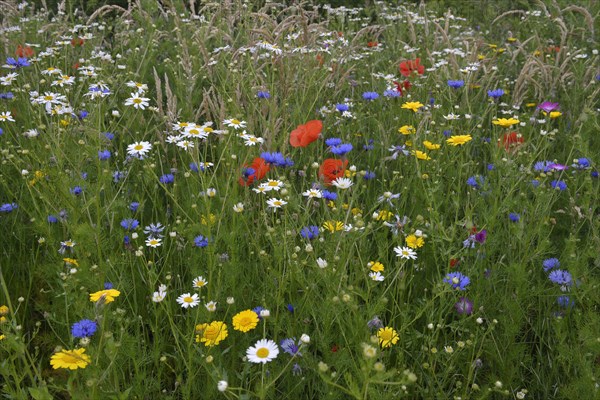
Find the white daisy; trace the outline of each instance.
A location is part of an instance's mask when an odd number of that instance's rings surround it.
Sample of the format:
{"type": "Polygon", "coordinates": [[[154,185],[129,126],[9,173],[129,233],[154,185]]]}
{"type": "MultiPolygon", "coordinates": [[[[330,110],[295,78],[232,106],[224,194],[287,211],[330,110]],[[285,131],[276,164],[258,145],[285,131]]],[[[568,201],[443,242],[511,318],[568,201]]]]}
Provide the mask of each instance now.
{"type": "Polygon", "coordinates": [[[148,91],[148,85],[146,84],[141,83],[132,81],[130,81],[126,83],[126,86],[132,88],[136,88],[140,94],[144,93],[147,89],[148,91]]]}
{"type": "Polygon", "coordinates": [[[211,301],[205,304],[205,308],[210,312],[215,312],[217,307],[217,302],[213,301],[211,301]]]}
{"type": "Polygon", "coordinates": [[[140,109],[144,110],[145,108],[149,106],[149,98],[141,97],[140,98],[140,93],[131,93],[131,97],[126,100],[124,104],[128,106],[133,105],[135,109],[140,109]]]}
{"type": "Polygon", "coordinates": [[[198,294],[194,293],[192,296],[190,293],[186,293],[181,295],[175,300],[184,308],[192,308],[198,305],[200,302],[198,294]]]}
{"type": "Polygon", "coordinates": [[[201,288],[207,285],[207,281],[204,277],[200,276],[193,280],[193,284],[194,288],[201,288]]]}
{"type": "Polygon", "coordinates": [[[318,189],[310,189],[302,193],[303,196],[311,198],[322,198],[322,191],[318,189]]]}
{"type": "Polygon", "coordinates": [[[62,75],[62,71],[60,69],[52,67],[49,67],[44,70],[43,70],[40,72],[44,75],[62,75]]]}
{"type": "Polygon", "coordinates": [[[13,119],[10,111],[6,111],[8,112],[4,112],[0,113],[0,122],[8,121],[13,122],[15,122],[15,120],[13,119]]]}
{"type": "Polygon", "coordinates": [[[187,151],[195,147],[194,142],[192,142],[188,140],[183,140],[176,143],[177,146],[182,148],[187,151]]]}
{"type": "Polygon", "coordinates": [[[274,209],[281,208],[282,206],[287,204],[287,202],[281,199],[274,198],[270,198],[272,199],[267,200],[268,207],[274,209]]]}
{"type": "Polygon", "coordinates": [[[156,303],[162,302],[165,298],[167,293],[163,291],[156,291],[158,292],[154,292],[152,297],[152,301],[156,303]]]}
{"type": "Polygon", "coordinates": [[[136,142],[132,144],[128,145],[127,150],[128,154],[131,156],[137,157],[139,159],[143,159],[152,148],[152,146],[149,142],[143,141],[139,142],[136,142]]]}
{"type": "Polygon", "coordinates": [[[267,191],[272,191],[270,190],[279,191],[284,185],[283,181],[269,179],[268,178],[267,182],[262,183],[260,186],[264,186],[265,187],[267,191]]]}
{"type": "Polygon", "coordinates": [[[231,119],[227,119],[223,121],[224,124],[237,130],[238,129],[242,129],[246,127],[246,123],[247,122],[238,120],[238,119],[233,118],[231,119]]]}
{"type": "Polygon", "coordinates": [[[162,242],[161,244],[162,239],[153,237],[149,237],[146,241],[146,246],[154,248],[161,246],[162,242]]]}
{"type": "Polygon", "coordinates": [[[332,186],[333,185],[340,189],[346,189],[350,188],[353,184],[353,182],[348,178],[344,178],[340,177],[332,181],[332,186]]]}
{"type": "Polygon", "coordinates": [[[384,281],[385,277],[379,272],[371,272],[370,271],[369,276],[373,281],[384,281]]]}
{"type": "Polygon", "coordinates": [[[172,129],[175,131],[183,130],[188,127],[197,124],[190,122],[179,122],[179,121],[173,124],[172,125],[172,129]]]}
{"type": "Polygon", "coordinates": [[[233,208],[234,212],[239,213],[243,212],[244,210],[244,204],[240,202],[239,202],[233,206],[233,208]]]}
{"type": "Polygon", "coordinates": [[[248,348],[246,352],[247,357],[249,362],[254,363],[260,363],[265,364],[271,361],[277,357],[279,353],[279,349],[277,345],[274,341],[267,339],[260,339],[255,345],[248,348]]]}
{"type": "Polygon", "coordinates": [[[208,137],[208,132],[206,132],[202,126],[199,126],[195,124],[192,124],[183,129],[183,137],[204,139],[208,137]]]}
{"type": "Polygon", "coordinates": [[[415,251],[408,247],[401,247],[399,246],[394,248],[394,252],[395,251],[397,256],[401,257],[403,259],[410,259],[414,260],[417,259],[417,254],[415,251]]]}

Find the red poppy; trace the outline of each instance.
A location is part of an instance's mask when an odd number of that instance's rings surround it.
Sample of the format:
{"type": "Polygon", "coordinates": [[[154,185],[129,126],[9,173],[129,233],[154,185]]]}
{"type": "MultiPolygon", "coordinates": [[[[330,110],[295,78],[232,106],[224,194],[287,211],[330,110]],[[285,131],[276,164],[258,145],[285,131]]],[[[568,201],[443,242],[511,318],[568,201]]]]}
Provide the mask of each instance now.
{"type": "Polygon", "coordinates": [[[370,41],[367,43],[367,47],[377,47],[379,45],[377,41],[370,41]]]}
{"type": "Polygon", "coordinates": [[[311,143],[318,139],[323,127],[322,121],[318,120],[312,120],[303,125],[299,125],[296,129],[291,132],[290,137],[290,142],[291,146],[296,147],[306,147],[311,143]]]}
{"type": "Polygon", "coordinates": [[[450,267],[452,268],[456,267],[459,263],[461,261],[457,260],[459,259],[453,258],[451,259],[450,260],[450,267]]]}
{"type": "Polygon", "coordinates": [[[324,58],[321,54],[317,54],[316,57],[316,59],[320,66],[322,66],[324,63],[324,58]]]}
{"type": "Polygon", "coordinates": [[[409,90],[412,85],[409,80],[405,80],[401,83],[400,83],[396,81],[393,82],[396,87],[396,90],[401,94],[399,95],[403,96],[403,89],[407,91],[409,90]]]}
{"type": "Polygon", "coordinates": [[[269,170],[270,168],[269,166],[263,158],[258,157],[253,160],[253,163],[249,166],[245,164],[243,169],[250,168],[254,171],[251,175],[240,177],[238,183],[243,186],[248,186],[252,184],[255,180],[259,180],[263,178],[269,170]]]}
{"type": "Polygon", "coordinates": [[[319,177],[323,179],[325,184],[328,185],[334,180],[344,176],[345,170],[349,160],[343,160],[329,158],[324,160],[319,170],[319,177]]]}
{"type": "Polygon", "coordinates": [[[22,57],[28,58],[34,56],[35,54],[34,50],[29,46],[27,46],[23,47],[22,45],[18,45],[15,53],[16,53],[17,58],[18,57],[24,58],[22,57]]]}
{"type": "Polygon", "coordinates": [[[84,39],[82,38],[75,38],[71,40],[71,44],[73,47],[82,46],[83,46],[84,42],[84,39]]]}
{"type": "Polygon", "coordinates": [[[339,349],[339,348],[335,343],[333,346],[332,344],[331,351],[331,352],[336,353],[339,349]]]}
{"type": "Polygon", "coordinates": [[[423,65],[420,65],[420,58],[416,58],[415,60],[409,60],[401,62],[399,66],[400,72],[403,76],[408,77],[414,72],[420,75],[424,74],[425,68],[423,65]]]}
{"type": "Polygon", "coordinates": [[[508,151],[514,148],[519,146],[520,144],[524,143],[524,138],[516,132],[512,132],[504,134],[503,138],[498,140],[498,147],[504,147],[506,151],[508,151]]]}

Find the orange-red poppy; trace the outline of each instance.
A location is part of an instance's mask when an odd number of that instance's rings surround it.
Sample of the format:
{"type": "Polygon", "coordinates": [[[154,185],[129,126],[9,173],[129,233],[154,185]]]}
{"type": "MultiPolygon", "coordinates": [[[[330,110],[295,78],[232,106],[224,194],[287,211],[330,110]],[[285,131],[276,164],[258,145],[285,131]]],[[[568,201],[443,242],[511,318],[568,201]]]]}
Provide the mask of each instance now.
{"type": "Polygon", "coordinates": [[[291,132],[290,137],[290,142],[291,146],[296,147],[306,147],[311,143],[318,139],[323,127],[322,121],[318,120],[312,120],[303,125],[299,125],[296,129],[291,132]]]}
{"type": "Polygon", "coordinates": [[[376,47],[380,44],[376,41],[370,41],[367,43],[367,47],[376,47]]]}
{"type": "Polygon", "coordinates": [[[409,80],[405,80],[401,83],[396,81],[393,82],[396,87],[396,90],[401,94],[399,95],[403,96],[403,89],[407,91],[409,90],[412,85],[409,80]]]}
{"type": "Polygon", "coordinates": [[[28,58],[34,56],[35,54],[34,50],[29,46],[26,46],[18,45],[15,53],[17,57],[19,57],[24,58],[22,57],[28,58]]]}
{"type": "Polygon", "coordinates": [[[425,70],[424,66],[420,64],[420,58],[416,58],[415,60],[409,60],[401,62],[399,66],[400,72],[403,76],[408,77],[415,72],[419,75],[423,74],[425,70]]]}
{"type": "Polygon", "coordinates": [[[238,183],[243,186],[248,186],[252,184],[255,180],[259,180],[263,178],[269,170],[270,168],[269,166],[263,158],[258,157],[253,160],[253,163],[249,166],[244,164],[244,168],[251,168],[254,172],[247,176],[240,177],[238,183]]]}
{"type": "Polygon", "coordinates": [[[82,46],[83,46],[84,42],[84,39],[82,38],[74,38],[71,40],[71,44],[73,47],[82,46]]]}
{"type": "Polygon", "coordinates": [[[521,144],[524,143],[524,138],[516,132],[509,132],[511,133],[507,133],[502,137],[503,138],[498,140],[498,146],[500,147],[504,147],[507,152],[513,148],[517,147],[521,144]]]}
{"type": "Polygon", "coordinates": [[[331,182],[338,178],[343,177],[349,160],[342,160],[330,158],[324,160],[319,170],[319,176],[324,182],[327,185],[331,184],[331,182]]]}

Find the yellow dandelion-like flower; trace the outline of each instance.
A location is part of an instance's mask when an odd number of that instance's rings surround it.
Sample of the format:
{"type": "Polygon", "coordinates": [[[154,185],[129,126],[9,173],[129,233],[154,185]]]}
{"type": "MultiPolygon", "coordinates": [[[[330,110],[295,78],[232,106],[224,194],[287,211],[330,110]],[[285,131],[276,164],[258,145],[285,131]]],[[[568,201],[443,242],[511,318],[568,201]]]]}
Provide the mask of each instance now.
{"type": "Polygon", "coordinates": [[[383,348],[390,347],[395,344],[399,341],[399,337],[397,331],[390,327],[386,327],[378,329],[377,336],[380,346],[383,348]]]}
{"type": "Polygon", "coordinates": [[[90,294],[90,301],[94,302],[98,302],[98,301],[103,299],[103,303],[109,303],[115,300],[115,298],[119,296],[120,295],[120,291],[113,289],[107,289],[90,294]]]}
{"type": "Polygon", "coordinates": [[[418,101],[416,102],[407,102],[402,105],[401,108],[406,109],[412,110],[413,112],[417,112],[420,108],[424,106],[425,105],[418,101]]]}
{"type": "Polygon", "coordinates": [[[8,314],[9,313],[9,309],[6,305],[2,305],[1,307],[0,305],[0,316],[3,316],[8,314]]]}
{"type": "Polygon", "coordinates": [[[383,272],[384,270],[384,266],[381,262],[375,261],[370,261],[367,265],[370,269],[371,271],[376,272],[383,272]]]}
{"type": "Polygon", "coordinates": [[[224,322],[220,321],[214,321],[209,324],[200,324],[196,326],[196,342],[200,343],[204,343],[206,347],[211,347],[217,345],[222,341],[228,336],[227,326],[224,322]]]}
{"type": "Polygon", "coordinates": [[[63,260],[65,263],[79,267],[78,261],[76,259],[68,258],[63,258],[63,260]]]}
{"type": "Polygon", "coordinates": [[[63,350],[54,354],[51,358],[50,363],[54,369],[63,368],[73,370],[80,368],[86,368],[91,361],[90,357],[86,354],[84,354],[86,349],[84,348],[73,350],[63,350]]]}
{"type": "Polygon", "coordinates": [[[549,113],[549,117],[552,119],[554,119],[559,117],[563,114],[559,111],[553,111],[549,113]]]}
{"type": "Polygon", "coordinates": [[[201,216],[201,224],[204,225],[214,225],[216,221],[217,220],[215,215],[211,213],[212,214],[210,214],[206,216],[201,216]]]}
{"type": "Polygon", "coordinates": [[[377,213],[376,220],[381,221],[387,221],[391,219],[394,214],[390,211],[386,210],[382,210],[377,213]]]}
{"type": "Polygon", "coordinates": [[[416,149],[413,153],[418,159],[423,160],[431,160],[431,159],[427,154],[427,153],[417,150],[416,149]]]}
{"type": "Polygon", "coordinates": [[[456,146],[463,145],[468,142],[472,140],[472,139],[471,135],[454,135],[452,136],[445,141],[452,146],[456,146]]]}
{"type": "Polygon", "coordinates": [[[419,248],[423,246],[425,243],[424,239],[413,234],[407,236],[405,240],[407,246],[413,249],[419,248]]]}
{"type": "Polygon", "coordinates": [[[332,233],[339,231],[341,231],[345,228],[343,222],[330,220],[331,221],[325,221],[323,224],[322,228],[332,233]]]}
{"type": "Polygon", "coordinates": [[[244,310],[233,317],[232,321],[234,329],[243,332],[247,332],[255,328],[259,322],[259,318],[257,313],[251,310],[244,310]]]}
{"type": "Polygon", "coordinates": [[[409,125],[404,125],[398,129],[398,132],[404,135],[416,134],[416,130],[413,126],[409,125]]]}
{"type": "Polygon", "coordinates": [[[424,141],[423,144],[427,149],[431,151],[432,150],[437,150],[441,148],[441,146],[440,144],[436,144],[429,141],[424,141]]]}
{"type": "Polygon", "coordinates": [[[507,128],[519,123],[520,122],[518,119],[514,118],[508,118],[510,119],[503,118],[499,118],[491,122],[495,125],[496,125],[507,128]]]}

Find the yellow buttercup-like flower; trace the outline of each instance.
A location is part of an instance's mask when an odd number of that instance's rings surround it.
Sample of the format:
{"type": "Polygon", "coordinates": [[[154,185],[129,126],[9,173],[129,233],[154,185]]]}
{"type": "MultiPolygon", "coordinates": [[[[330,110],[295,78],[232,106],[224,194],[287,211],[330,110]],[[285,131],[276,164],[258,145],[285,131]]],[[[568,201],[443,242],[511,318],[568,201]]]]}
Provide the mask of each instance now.
{"type": "Polygon", "coordinates": [[[413,126],[409,125],[404,125],[398,129],[398,132],[404,135],[416,134],[416,130],[413,126]]]}
{"type": "Polygon", "coordinates": [[[421,103],[417,101],[418,102],[407,102],[402,105],[401,108],[405,109],[409,109],[415,112],[417,112],[420,108],[424,106],[425,105],[421,103]]]}
{"type": "Polygon", "coordinates": [[[520,122],[518,119],[512,118],[507,119],[503,118],[499,118],[491,122],[495,125],[496,125],[507,128],[519,123],[520,122]]]}
{"type": "Polygon", "coordinates": [[[120,291],[113,289],[107,289],[90,294],[90,301],[94,302],[98,302],[98,301],[103,299],[104,304],[105,303],[109,303],[113,301],[114,301],[114,299],[120,295],[120,291]]]}
{"type": "Polygon", "coordinates": [[[445,141],[452,146],[456,146],[463,145],[468,142],[472,140],[472,137],[469,135],[454,135],[452,136],[445,141]]]}
{"type": "Polygon", "coordinates": [[[259,322],[259,318],[257,313],[251,310],[245,310],[233,316],[232,322],[234,329],[243,332],[247,332],[255,328],[259,322]]]}
{"type": "Polygon", "coordinates": [[[425,243],[423,238],[421,237],[417,237],[416,235],[412,234],[408,236],[407,236],[405,240],[407,246],[414,249],[422,247],[425,243]]]}
{"type": "Polygon", "coordinates": [[[217,345],[228,336],[227,326],[224,322],[220,321],[214,321],[209,324],[200,324],[196,326],[196,332],[197,334],[195,340],[199,343],[204,343],[206,347],[211,347],[217,345]]]}
{"type": "Polygon", "coordinates": [[[74,350],[63,350],[54,354],[51,358],[50,363],[54,369],[62,368],[67,369],[74,370],[80,368],[86,368],[91,361],[90,357],[85,353],[86,348],[81,348],[74,350]]]}
{"type": "Polygon", "coordinates": [[[398,342],[399,338],[398,334],[396,330],[390,327],[385,327],[379,329],[377,333],[377,337],[382,348],[390,347],[398,342]]]}
{"type": "Polygon", "coordinates": [[[427,153],[417,150],[416,151],[415,149],[414,154],[418,159],[423,160],[431,160],[431,159],[427,154],[427,153]]]}
{"type": "Polygon", "coordinates": [[[429,141],[424,141],[423,144],[428,150],[436,150],[440,149],[441,145],[440,144],[436,144],[429,141]]]}

